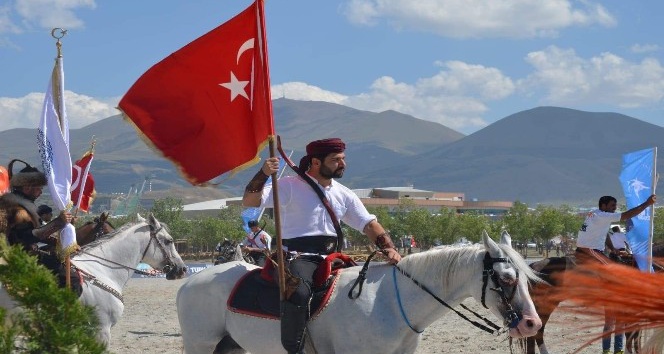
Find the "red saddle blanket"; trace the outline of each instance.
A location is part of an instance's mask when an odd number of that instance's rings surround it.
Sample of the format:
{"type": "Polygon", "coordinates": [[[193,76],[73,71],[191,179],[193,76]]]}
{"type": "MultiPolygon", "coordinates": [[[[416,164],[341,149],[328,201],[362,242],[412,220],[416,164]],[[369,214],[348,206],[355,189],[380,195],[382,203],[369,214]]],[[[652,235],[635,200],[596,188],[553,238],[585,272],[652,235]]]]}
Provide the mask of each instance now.
{"type": "MultiPolygon", "coordinates": [[[[264,268],[254,270],[248,273],[237,282],[227,302],[227,306],[230,311],[258,317],[280,319],[280,299],[278,286],[273,278],[274,268],[271,261],[267,261],[264,268]]],[[[317,269],[313,279],[314,291],[310,309],[310,318],[317,316],[326,306],[337,283],[338,273],[346,267],[357,265],[351,258],[344,254],[336,253],[329,255],[322,261],[317,269]]]]}

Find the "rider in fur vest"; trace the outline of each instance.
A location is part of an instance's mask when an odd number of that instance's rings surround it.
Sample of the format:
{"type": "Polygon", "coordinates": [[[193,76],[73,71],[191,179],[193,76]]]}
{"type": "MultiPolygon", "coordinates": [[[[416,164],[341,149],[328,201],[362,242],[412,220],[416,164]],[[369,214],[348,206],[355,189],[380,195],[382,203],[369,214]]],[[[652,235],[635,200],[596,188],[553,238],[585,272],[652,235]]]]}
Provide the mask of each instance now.
{"type": "Polygon", "coordinates": [[[69,212],[63,211],[55,218],[47,224],[42,226],[37,211],[37,207],[34,202],[42,193],[43,187],[48,183],[45,174],[21,160],[15,159],[10,162],[8,167],[11,192],[0,196],[0,232],[5,234],[10,245],[21,245],[25,251],[37,255],[40,263],[57,275],[61,272],[61,263],[56,254],[55,249],[57,238],[51,236],[62,229],[72,221],[72,216],[69,212]],[[26,164],[25,168],[14,174],[12,172],[13,165],[16,161],[26,164]],[[40,242],[47,245],[43,250],[39,248],[40,242]]]}

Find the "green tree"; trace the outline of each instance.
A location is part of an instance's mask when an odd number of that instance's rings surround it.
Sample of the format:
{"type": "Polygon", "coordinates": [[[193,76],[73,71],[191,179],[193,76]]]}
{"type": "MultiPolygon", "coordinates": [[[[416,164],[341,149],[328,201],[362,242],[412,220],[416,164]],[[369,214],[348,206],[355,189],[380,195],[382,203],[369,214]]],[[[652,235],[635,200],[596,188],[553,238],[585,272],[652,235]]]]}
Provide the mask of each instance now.
{"type": "Polygon", "coordinates": [[[501,220],[505,228],[511,236],[513,240],[522,243],[526,243],[533,237],[534,231],[534,218],[529,211],[527,204],[518,201],[517,200],[501,220]]]}
{"type": "Polygon", "coordinates": [[[151,211],[158,220],[168,225],[172,234],[176,239],[178,238],[187,237],[191,231],[191,224],[184,218],[183,213],[184,208],[182,200],[171,197],[155,200],[154,204],[151,211]]]}
{"type": "Polygon", "coordinates": [[[582,215],[575,211],[570,206],[566,205],[562,205],[558,207],[559,212],[560,210],[563,225],[563,229],[562,234],[567,237],[576,235],[580,229],[584,219],[582,215]]]}
{"type": "Polygon", "coordinates": [[[559,210],[549,206],[538,205],[535,211],[534,233],[537,239],[544,244],[545,243],[552,238],[556,236],[561,235],[564,229],[562,214],[559,210]]]}
{"type": "Polygon", "coordinates": [[[412,208],[409,212],[405,214],[404,220],[405,224],[405,228],[407,231],[407,235],[413,235],[419,247],[425,249],[429,248],[433,244],[436,237],[435,221],[431,214],[427,209],[421,208],[412,208]]]}
{"type": "Polygon", "coordinates": [[[4,240],[4,235],[0,235],[0,257],[6,261],[0,268],[0,279],[9,295],[20,304],[22,309],[12,314],[12,323],[4,321],[4,312],[0,321],[0,353],[46,353],[55,354],[78,353],[105,353],[105,346],[95,340],[98,321],[93,308],[81,304],[74,293],[66,289],[60,288],[51,272],[36,262],[36,258],[28,255],[17,246],[9,247],[4,240]],[[16,338],[20,338],[21,345],[15,348],[16,338]]]}
{"type": "Polygon", "coordinates": [[[433,220],[433,227],[436,233],[436,240],[439,240],[443,244],[452,244],[457,241],[460,233],[460,223],[458,220],[457,214],[455,210],[451,208],[441,208],[437,214],[432,216],[433,220]]]}
{"type": "Polygon", "coordinates": [[[473,211],[469,211],[459,215],[458,217],[459,227],[459,237],[464,237],[468,240],[475,243],[480,241],[482,236],[483,231],[488,231],[490,220],[485,216],[473,211]]]}

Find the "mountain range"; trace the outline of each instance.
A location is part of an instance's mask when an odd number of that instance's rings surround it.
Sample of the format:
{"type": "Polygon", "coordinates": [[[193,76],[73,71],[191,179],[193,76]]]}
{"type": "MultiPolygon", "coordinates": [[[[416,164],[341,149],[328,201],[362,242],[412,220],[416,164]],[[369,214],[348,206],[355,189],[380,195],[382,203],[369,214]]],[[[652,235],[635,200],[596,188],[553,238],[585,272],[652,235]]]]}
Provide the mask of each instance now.
{"type": "MultiPolygon", "coordinates": [[[[282,99],[273,100],[275,130],[280,136],[285,149],[294,151],[292,159],[297,163],[308,141],[329,137],[341,137],[347,144],[348,169],[341,182],[352,188],[390,187],[411,185],[415,188],[446,192],[464,192],[467,199],[488,200],[517,200],[528,203],[587,205],[592,206],[601,195],[613,195],[622,200],[622,191],[618,179],[623,154],[653,146],[664,140],[664,128],[622,114],[589,112],[556,107],[538,107],[508,116],[468,136],[442,125],[393,111],[377,113],[363,111],[332,103],[282,99]]],[[[139,137],[132,125],[118,114],[79,129],[70,130],[70,150],[74,161],[88,149],[93,135],[97,142],[92,168],[98,193],[126,192],[130,186],[150,179],[153,190],[181,189],[187,185],[170,162],[148,147],[139,137]]],[[[39,154],[36,142],[36,129],[13,129],[0,132],[0,162],[20,158],[33,165],[39,165],[39,154]]],[[[217,186],[210,190],[211,198],[240,195],[245,184],[257,170],[256,166],[231,176],[222,176],[216,179],[217,186]]],[[[210,153],[224,147],[210,147],[210,153]]]]}

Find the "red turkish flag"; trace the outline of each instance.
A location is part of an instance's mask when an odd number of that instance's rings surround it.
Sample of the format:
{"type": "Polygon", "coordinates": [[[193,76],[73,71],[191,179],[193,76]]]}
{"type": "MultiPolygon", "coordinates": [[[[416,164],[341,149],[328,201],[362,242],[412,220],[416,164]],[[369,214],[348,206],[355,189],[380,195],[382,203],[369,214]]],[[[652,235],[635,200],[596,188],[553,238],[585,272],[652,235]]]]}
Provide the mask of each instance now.
{"type": "Polygon", "coordinates": [[[226,172],[239,170],[259,161],[258,155],[270,135],[274,135],[266,43],[265,39],[263,13],[263,0],[257,0],[240,14],[170,55],[144,73],[123,97],[119,105],[124,114],[134,123],[140,134],[148,138],[154,146],[179,167],[184,177],[194,185],[206,182],[226,172]]]}
{"type": "Polygon", "coordinates": [[[9,177],[7,169],[3,166],[0,166],[0,195],[1,195],[8,191],[10,183],[9,182],[9,177]]]}
{"type": "Polygon", "coordinates": [[[89,206],[94,198],[95,194],[94,184],[94,180],[92,175],[89,171],[93,156],[93,152],[87,152],[84,156],[73,165],[72,170],[71,200],[75,203],[79,210],[86,212],[89,212],[89,206]]]}

